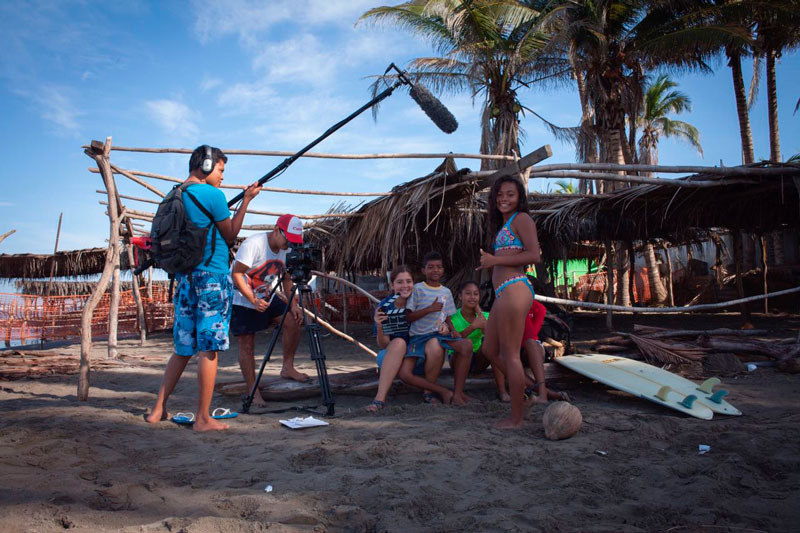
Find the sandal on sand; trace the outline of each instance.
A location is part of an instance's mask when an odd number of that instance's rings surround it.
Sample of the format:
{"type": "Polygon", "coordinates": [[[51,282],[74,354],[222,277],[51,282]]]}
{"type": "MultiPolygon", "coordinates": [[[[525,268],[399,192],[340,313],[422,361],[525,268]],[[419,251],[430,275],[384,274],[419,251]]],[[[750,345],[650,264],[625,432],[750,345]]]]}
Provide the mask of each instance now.
{"type": "Polygon", "coordinates": [[[433,393],[424,393],[423,396],[423,402],[427,404],[441,404],[442,402],[439,397],[439,396],[433,393]]]}
{"type": "Polygon", "coordinates": [[[366,410],[370,412],[375,413],[380,410],[384,409],[385,405],[385,401],[373,400],[371,404],[370,405],[366,407],[366,410]]]}
{"type": "Polygon", "coordinates": [[[213,410],[210,416],[214,419],[223,419],[234,418],[238,416],[238,412],[233,412],[228,408],[221,408],[221,407],[213,410]]]}
{"type": "Polygon", "coordinates": [[[195,422],[195,417],[194,413],[188,412],[185,413],[181,412],[172,417],[171,420],[173,422],[180,425],[191,425],[195,422]]]}

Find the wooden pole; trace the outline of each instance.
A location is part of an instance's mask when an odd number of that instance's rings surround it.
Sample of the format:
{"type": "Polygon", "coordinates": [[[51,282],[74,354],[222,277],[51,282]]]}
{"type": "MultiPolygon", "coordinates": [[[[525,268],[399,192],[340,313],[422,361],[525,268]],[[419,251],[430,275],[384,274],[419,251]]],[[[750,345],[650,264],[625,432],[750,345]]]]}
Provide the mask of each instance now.
{"type": "Polygon", "coordinates": [[[615,263],[611,240],[605,240],[606,258],[607,280],[606,297],[608,306],[606,316],[606,325],[609,331],[613,331],[613,314],[612,307],[614,303],[614,279],[613,268],[615,263]]]}
{"type": "Polygon", "coordinates": [[[537,294],[534,299],[542,302],[574,307],[599,310],[627,312],[638,314],[687,314],[698,311],[706,311],[718,309],[722,309],[740,304],[762,300],[767,297],[776,297],[791,294],[800,293],[800,287],[793,288],[779,291],[766,295],[757,295],[729,301],[710,304],[704,304],[680,307],[672,307],[668,308],[658,307],[635,307],[616,305],[610,305],[548,297],[537,294]]]}
{"type": "Polygon", "coordinates": [[[5,239],[11,235],[16,232],[16,229],[13,229],[1,235],[0,236],[0,243],[4,241],[5,239]]]}
{"type": "MultiPolygon", "coordinates": [[[[744,298],[744,290],[742,277],[743,247],[743,242],[741,230],[736,229],[732,231],[733,236],[734,256],[736,283],[737,292],[740,299],[744,298]]],[[[752,328],[750,312],[749,307],[746,303],[742,303],[740,307],[744,327],[748,329],[752,328]]]]}
{"type": "MultiPolygon", "coordinates": [[[[82,401],[87,401],[89,396],[90,376],[90,363],[92,344],[92,330],[91,325],[93,312],[100,298],[104,292],[112,275],[114,265],[113,238],[107,250],[104,268],[99,282],[84,306],[81,316],[81,352],[77,390],[77,400],[82,401]]],[[[109,162],[107,158],[110,151],[111,137],[107,137],[105,144],[93,140],[91,149],[84,150],[86,154],[97,162],[99,168],[103,168],[101,164],[109,162]]],[[[110,231],[111,236],[119,232],[119,222],[116,215],[116,203],[112,202],[109,207],[110,231]]],[[[105,184],[108,191],[109,184],[105,184]]]]}
{"type": "MultiPolygon", "coordinates": [[[[635,292],[635,252],[632,240],[630,241],[627,247],[629,263],[628,268],[628,284],[629,298],[632,306],[635,302],[634,294],[635,292]]],[[[640,303],[643,299],[643,295],[640,295],[640,303]]]]}
{"type": "MultiPolygon", "coordinates": [[[[763,279],[763,284],[764,294],[767,295],[768,293],[768,286],[767,275],[768,271],[767,258],[767,245],[766,240],[764,235],[761,235],[760,239],[762,251],[763,279]]],[[[768,298],[764,298],[764,313],[769,315],[768,298]]]]}
{"type": "MultiPolygon", "coordinates": [[[[52,290],[52,286],[57,269],[57,262],[55,256],[57,252],[59,243],[63,217],[63,212],[60,212],[57,228],[57,230],[54,247],[53,260],[51,267],[49,281],[45,291],[45,296],[43,300],[43,306],[42,327],[40,337],[40,345],[43,345],[44,342],[46,318],[46,311],[49,298],[52,290]]],[[[55,315],[53,318],[53,325],[55,320],[55,315]]]]}
{"type": "MultiPolygon", "coordinates": [[[[133,298],[136,305],[140,339],[140,346],[144,346],[146,342],[147,327],[143,304],[140,292],[140,284],[141,278],[136,276],[133,272],[134,256],[132,246],[130,239],[134,234],[133,226],[129,216],[121,217],[126,225],[127,232],[127,236],[125,245],[128,258],[128,263],[131,270],[131,280],[133,298]]],[[[114,183],[114,193],[118,209],[120,213],[126,212],[123,205],[112,173],[111,179],[114,183]]]]}
{"type": "Polygon", "coordinates": [[[672,263],[669,248],[666,243],[664,243],[665,259],[667,264],[668,272],[667,284],[669,304],[671,308],[675,306],[673,287],[674,280],[672,263]]]}

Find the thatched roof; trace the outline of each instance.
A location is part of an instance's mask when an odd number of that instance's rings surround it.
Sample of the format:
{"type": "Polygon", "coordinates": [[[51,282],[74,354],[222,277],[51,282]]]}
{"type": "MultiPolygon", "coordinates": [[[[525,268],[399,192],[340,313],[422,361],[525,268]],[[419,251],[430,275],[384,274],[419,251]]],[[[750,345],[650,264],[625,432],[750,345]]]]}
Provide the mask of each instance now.
{"type": "MultiPolygon", "coordinates": [[[[563,258],[565,249],[568,257],[598,257],[602,252],[602,245],[606,240],[634,242],[662,238],[674,243],[695,242],[713,228],[765,232],[787,226],[800,227],[800,198],[794,179],[800,180],[800,169],[795,165],[769,165],[787,169],[784,176],[753,177],[743,184],[740,172],[735,176],[700,174],[682,179],[686,181],[718,181],[721,185],[704,188],[686,188],[669,185],[638,185],[601,195],[530,195],[530,205],[537,225],[544,262],[563,258]]],[[[394,263],[418,263],[427,251],[436,250],[444,255],[451,285],[464,278],[475,277],[474,271],[485,236],[484,219],[485,195],[479,195],[475,179],[471,179],[468,169],[457,170],[451,160],[447,160],[432,173],[394,188],[395,195],[374,200],[357,208],[362,217],[321,221],[311,233],[311,240],[324,248],[325,268],[341,272],[385,271],[394,263]]]]}
{"type": "Polygon", "coordinates": [[[605,194],[575,198],[565,195],[531,199],[532,210],[554,210],[550,214],[534,215],[543,251],[559,257],[562,252],[558,251],[582,241],[602,243],[607,240],[633,242],[660,238],[675,243],[691,242],[703,238],[712,228],[724,228],[734,231],[740,230],[760,234],[784,227],[800,227],[800,168],[795,165],[771,165],[767,166],[787,169],[785,175],[749,178],[750,183],[742,183],[740,179],[726,186],[726,176],[696,174],[681,181],[716,181],[720,185],[706,188],[688,188],[665,185],[639,185],[605,194]]]}
{"type": "MultiPolygon", "coordinates": [[[[55,263],[55,276],[62,277],[75,277],[84,278],[101,273],[105,264],[106,248],[91,248],[79,250],[57,252],[53,255],[39,254],[0,254],[0,278],[15,279],[50,278],[52,267],[55,263]]],[[[122,270],[128,270],[127,254],[121,253],[122,270]]]]}
{"type": "Polygon", "coordinates": [[[453,278],[453,274],[474,270],[477,258],[476,249],[472,244],[482,241],[484,233],[483,218],[474,181],[463,181],[470,169],[457,170],[452,159],[446,159],[435,171],[428,175],[400,185],[391,190],[396,194],[371,201],[355,210],[363,216],[345,219],[329,219],[318,224],[310,230],[310,240],[324,248],[325,268],[339,272],[382,272],[398,264],[407,263],[418,265],[424,255],[434,249],[442,254],[453,278]]]}

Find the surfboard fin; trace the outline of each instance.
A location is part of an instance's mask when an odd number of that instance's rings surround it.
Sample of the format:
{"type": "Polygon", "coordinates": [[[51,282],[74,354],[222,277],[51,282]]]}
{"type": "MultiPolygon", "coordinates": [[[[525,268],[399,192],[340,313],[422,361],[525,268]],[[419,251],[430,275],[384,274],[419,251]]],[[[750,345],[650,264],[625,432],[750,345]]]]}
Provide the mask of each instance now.
{"type": "Polygon", "coordinates": [[[713,402],[719,404],[721,404],[725,396],[726,396],[730,393],[726,390],[722,389],[713,393],[708,399],[713,402]]]}
{"type": "Polygon", "coordinates": [[[700,385],[696,388],[700,391],[710,395],[713,393],[713,387],[721,383],[720,379],[713,377],[706,380],[700,385]]]}
{"type": "Polygon", "coordinates": [[[679,403],[688,409],[692,409],[694,401],[697,400],[697,396],[693,395],[688,395],[679,403]]]}
{"type": "Polygon", "coordinates": [[[667,397],[670,391],[671,392],[672,391],[671,387],[665,385],[661,387],[655,395],[655,397],[665,402],[669,400],[667,397]]]}

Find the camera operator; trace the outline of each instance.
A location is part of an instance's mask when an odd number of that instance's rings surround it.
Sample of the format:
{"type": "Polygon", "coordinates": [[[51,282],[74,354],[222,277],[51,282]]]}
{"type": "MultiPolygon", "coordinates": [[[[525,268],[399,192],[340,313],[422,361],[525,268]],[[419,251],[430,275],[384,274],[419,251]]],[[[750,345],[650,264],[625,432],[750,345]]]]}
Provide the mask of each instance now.
{"type": "MultiPolygon", "coordinates": [[[[234,285],[237,290],[234,296],[230,332],[239,338],[239,364],[248,389],[251,390],[255,382],[254,341],[255,333],[268,328],[271,324],[278,325],[287,305],[276,295],[269,301],[270,289],[278,282],[282,283],[283,292],[288,298],[293,286],[292,278],[286,272],[286,256],[291,244],[302,244],[302,223],[297,216],[285,214],[278,218],[275,229],[269,232],[252,235],[246,238],[237,251],[231,272],[234,285]]],[[[296,370],[294,366],[294,356],[299,343],[301,326],[303,322],[302,312],[298,305],[299,293],[292,302],[290,312],[284,323],[282,336],[283,360],[280,377],[303,382],[308,380],[309,376],[296,370]]],[[[257,389],[253,398],[253,405],[262,406],[266,404],[257,389]]]]}

